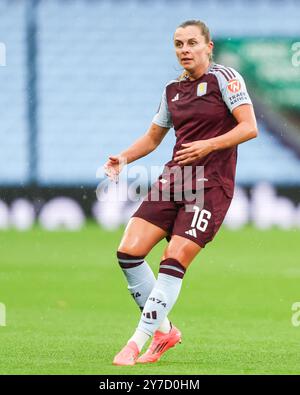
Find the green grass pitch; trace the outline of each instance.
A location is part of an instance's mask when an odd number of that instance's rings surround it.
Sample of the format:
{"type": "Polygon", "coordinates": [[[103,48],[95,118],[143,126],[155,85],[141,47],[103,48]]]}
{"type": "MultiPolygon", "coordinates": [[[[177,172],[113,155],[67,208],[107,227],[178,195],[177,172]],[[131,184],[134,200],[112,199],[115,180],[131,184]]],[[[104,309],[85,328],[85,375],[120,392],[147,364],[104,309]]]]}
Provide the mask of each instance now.
{"type": "MultiPolygon", "coordinates": [[[[274,229],[267,231],[258,231],[251,227],[236,231],[229,231],[223,228],[212,242],[195,259],[185,276],[180,296],[170,316],[175,325],[182,329],[183,343],[168,351],[157,364],[129,367],[116,367],[112,365],[112,358],[123,346],[136,327],[140,314],[127,290],[125,279],[115,259],[115,252],[123,231],[105,232],[91,222],[86,228],[79,232],[46,232],[37,227],[28,232],[9,231],[0,233],[0,301],[6,305],[6,326],[0,326],[0,374],[208,374],[300,374],[300,328],[292,325],[292,304],[300,299],[299,230],[285,231],[274,229]]],[[[160,258],[167,241],[163,241],[150,252],[147,259],[157,275],[160,258]]]]}

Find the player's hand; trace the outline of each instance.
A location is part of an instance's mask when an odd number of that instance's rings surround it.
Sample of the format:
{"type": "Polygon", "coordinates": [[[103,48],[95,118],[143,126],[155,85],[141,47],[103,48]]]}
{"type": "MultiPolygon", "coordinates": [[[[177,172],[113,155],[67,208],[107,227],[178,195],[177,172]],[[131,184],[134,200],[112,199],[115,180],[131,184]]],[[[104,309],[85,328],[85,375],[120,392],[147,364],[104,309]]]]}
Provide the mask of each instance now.
{"type": "Polygon", "coordinates": [[[109,156],[109,157],[108,161],[104,164],[105,174],[113,181],[117,183],[119,179],[119,175],[126,162],[125,158],[120,155],[115,155],[117,156],[109,156]]]}
{"type": "Polygon", "coordinates": [[[180,165],[184,165],[191,164],[191,163],[204,157],[213,151],[213,147],[212,143],[208,140],[199,140],[194,142],[186,143],[181,145],[182,149],[178,150],[175,155],[174,160],[180,165]]]}

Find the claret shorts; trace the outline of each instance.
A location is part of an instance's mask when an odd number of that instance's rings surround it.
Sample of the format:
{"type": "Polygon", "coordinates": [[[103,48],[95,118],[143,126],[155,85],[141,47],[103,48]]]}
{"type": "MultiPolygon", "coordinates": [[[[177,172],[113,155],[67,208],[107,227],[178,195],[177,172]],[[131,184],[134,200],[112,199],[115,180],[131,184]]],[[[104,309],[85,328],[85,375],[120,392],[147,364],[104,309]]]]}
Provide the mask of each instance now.
{"type": "Polygon", "coordinates": [[[227,195],[221,186],[205,187],[203,197],[203,205],[200,205],[201,209],[196,205],[193,205],[193,201],[187,201],[184,199],[177,201],[171,198],[170,201],[164,201],[160,198],[158,201],[152,201],[149,197],[150,192],[146,196],[139,207],[132,216],[141,218],[163,229],[168,233],[166,239],[169,241],[172,235],[178,235],[193,241],[203,248],[209,242],[213,239],[220,227],[230,206],[232,198],[227,195]],[[192,209],[190,212],[186,212],[185,205],[189,204],[192,209]]]}

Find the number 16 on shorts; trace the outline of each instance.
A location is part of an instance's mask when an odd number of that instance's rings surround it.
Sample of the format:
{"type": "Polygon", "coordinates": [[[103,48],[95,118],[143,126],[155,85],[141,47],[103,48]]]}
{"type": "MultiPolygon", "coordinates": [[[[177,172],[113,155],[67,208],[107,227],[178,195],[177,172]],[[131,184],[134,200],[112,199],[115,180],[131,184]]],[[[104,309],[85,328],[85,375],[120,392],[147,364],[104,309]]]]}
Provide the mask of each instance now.
{"type": "Polygon", "coordinates": [[[208,221],[211,217],[211,212],[205,209],[200,210],[198,206],[193,206],[193,210],[195,210],[195,212],[191,223],[191,227],[194,228],[196,227],[198,230],[204,232],[206,229],[208,225],[208,221]]]}

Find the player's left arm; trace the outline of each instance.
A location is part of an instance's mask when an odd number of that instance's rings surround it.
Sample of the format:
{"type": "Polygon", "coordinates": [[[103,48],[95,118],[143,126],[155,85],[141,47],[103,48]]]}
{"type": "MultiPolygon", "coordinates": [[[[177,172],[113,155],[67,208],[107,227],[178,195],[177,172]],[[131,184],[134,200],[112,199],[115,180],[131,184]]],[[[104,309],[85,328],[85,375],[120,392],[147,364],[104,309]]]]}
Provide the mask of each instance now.
{"type": "Polygon", "coordinates": [[[257,125],[255,116],[252,104],[243,104],[233,109],[232,113],[237,122],[237,126],[232,129],[228,132],[222,135],[208,140],[212,145],[212,151],[220,150],[232,147],[257,137],[258,133],[257,125]]]}
{"type": "Polygon", "coordinates": [[[194,161],[202,158],[214,151],[220,150],[232,147],[251,139],[257,137],[258,133],[257,124],[252,104],[242,104],[233,109],[232,113],[238,124],[232,129],[226,133],[220,136],[205,140],[200,140],[189,143],[182,144],[183,149],[177,151],[175,159],[179,165],[185,165],[190,164],[194,161]]]}

